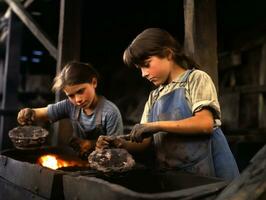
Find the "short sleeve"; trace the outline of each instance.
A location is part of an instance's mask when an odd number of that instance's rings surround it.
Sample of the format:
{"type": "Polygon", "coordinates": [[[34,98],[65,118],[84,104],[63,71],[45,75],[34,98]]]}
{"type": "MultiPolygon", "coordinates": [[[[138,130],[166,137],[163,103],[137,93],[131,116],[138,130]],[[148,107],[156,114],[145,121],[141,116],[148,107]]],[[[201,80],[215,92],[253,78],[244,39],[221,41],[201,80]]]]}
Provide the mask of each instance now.
{"type": "Polygon", "coordinates": [[[108,100],[105,100],[104,107],[103,105],[102,111],[103,119],[106,132],[107,135],[119,135],[123,134],[123,123],[121,114],[118,108],[115,104],[108,100]]]}
{"type": "Polygon", "coordinates": [[[189,77],[188,84],[188,91],[190,98],[192,113],[194,113],[201,110],[202,108],[207,107],[212,111],[214,115],[214,119],[220,119],[221,117],[220,106],[218,100],[216,89],[212,80],[208,74],[204,72],[199,70],[194,70],[189,77]]]}
{"type": "Polygon", "coordinates": [[[74,108],[71,103],[68,99],[64,99],[66,100],[63,100],[54,104],[50,104],[47,106],[48,110],[48,117],[51,122],[54,122],[60,120],[60,119],[69,118],[69,117],[71,113],[74,108]]]}
{"type": "Polygon", "coordinates": [[[123,127],[122,118],[119,112],[114,112],[112,113],[108,113],[110,114],[106,117],[108,117],[106,129],[107,129],[107,135],[119,135],[123,134],[123,127]]]}

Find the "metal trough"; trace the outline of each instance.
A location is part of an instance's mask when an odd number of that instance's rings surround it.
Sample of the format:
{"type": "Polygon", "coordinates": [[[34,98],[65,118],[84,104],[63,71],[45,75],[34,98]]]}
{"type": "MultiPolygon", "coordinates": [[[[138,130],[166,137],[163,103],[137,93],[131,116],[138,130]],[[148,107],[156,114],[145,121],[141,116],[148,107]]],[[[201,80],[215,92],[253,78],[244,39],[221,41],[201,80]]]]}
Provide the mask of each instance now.
{"type": "Polygon", "coordinates": [[[125,173],[117,174],[106,174],[85,168],[73,168],[57,170],[49,169],[36,164],[36,159],[41,155],[48,152],[59,153],[68,153],[60,148],[46,148],[46,149],[31,151],[8,150],[1,152],[0,159],[0,196],[7,200],[52,199],[72,200],[77,199],[81,200],[90,199],[98,200],[106,199],[110,200],[115,199],[126,199],[130,200],[137,199],[203,199],[207,198],[212,199],[225,187],[227,183],[215,178],[197,176],[183,172],[173,171],[153,171],[141,169],[136,169],[125,173]]]}

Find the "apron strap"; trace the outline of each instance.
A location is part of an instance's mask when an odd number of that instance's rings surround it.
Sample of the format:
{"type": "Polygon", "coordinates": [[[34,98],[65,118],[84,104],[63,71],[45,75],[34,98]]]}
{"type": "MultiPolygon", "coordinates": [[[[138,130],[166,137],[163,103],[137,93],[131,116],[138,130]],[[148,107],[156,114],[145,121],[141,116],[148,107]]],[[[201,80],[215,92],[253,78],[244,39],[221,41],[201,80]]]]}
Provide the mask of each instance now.
{"type": "Polygon", "coordinates": [[[106,99],[102,96],[100,96],[98,100],[98,104],[95,110],[95,123],[96,127],[102,125],[102,110],[101,110],[103,107],[104,99],[106,99]]]}
{"type": "Polygon", "coordinates": [[[181,87],[185,87],[186,84],[189,76],[194,70],[195,69],[189,69],[189,71],[188,69],[186,73],[180,82],[179,85],[181,87]]]}
{"type": "MultiPolygon", "coordinates": [[[[98,103],[94,111],[95,117],[95,127],[98,128],[102,128],[102,112],[101,110],[103,106],[104,100],[105,98],[102,96],[100,96],[98,100],[98,103]]],[[[78,121],[82,110],[80,107],[76,106],[74,112],[74,120],[73,127],[74,131],[76,134],[81,136],[86,137],[86,135],[83,131],[83,129],[78,121]]]]}

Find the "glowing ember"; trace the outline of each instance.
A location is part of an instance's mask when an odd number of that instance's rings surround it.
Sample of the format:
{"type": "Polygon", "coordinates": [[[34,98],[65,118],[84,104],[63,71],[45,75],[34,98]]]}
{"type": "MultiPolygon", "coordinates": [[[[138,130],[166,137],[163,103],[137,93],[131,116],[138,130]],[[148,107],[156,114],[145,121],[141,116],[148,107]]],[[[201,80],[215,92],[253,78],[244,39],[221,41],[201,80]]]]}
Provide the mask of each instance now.
{"type": "Polygon", "coordinates": [[[56,169],[64,167],[82,166],[86,166],[85,165],[76,161],[70,161],[64,160],[60,158],[56,155],[50,154],[46,155],[44,155],[39,158],[37,162],[39,164],[45,167],[51,168],[52,169],[56,169]]]}

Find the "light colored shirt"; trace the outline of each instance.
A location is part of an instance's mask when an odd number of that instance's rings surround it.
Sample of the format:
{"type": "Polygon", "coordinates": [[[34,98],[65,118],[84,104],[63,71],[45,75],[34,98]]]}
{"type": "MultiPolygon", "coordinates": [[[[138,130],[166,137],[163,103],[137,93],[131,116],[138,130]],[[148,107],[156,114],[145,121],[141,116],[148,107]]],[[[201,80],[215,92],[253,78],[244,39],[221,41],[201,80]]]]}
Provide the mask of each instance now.
{"type": "MultiPolygon", "coordinates": [[[[214,126],[221,126],[221,115],[220,106],[218,100],[216,89],[212,80],[209,75],[205,72],[200,70],[194,70],[189,76],[186,85],[185,83],[185,88],[186,94],[185,94],[187,102],[193,114],[199,111],[205,107],[211,108],[214,118],[214,122],[215,120],[214,126]]],[[[148,122],[150,111],[153,105],[156,101],[158,99],[172,91],[180,87],[180,83],[186,73],[184,72],[177,77],[170,83],[166,85],[162,85],[157,88],[151,92],[147,101],[145,105],[143,115],[142,113],[141,123],[145,123],[148,122]]]]}

